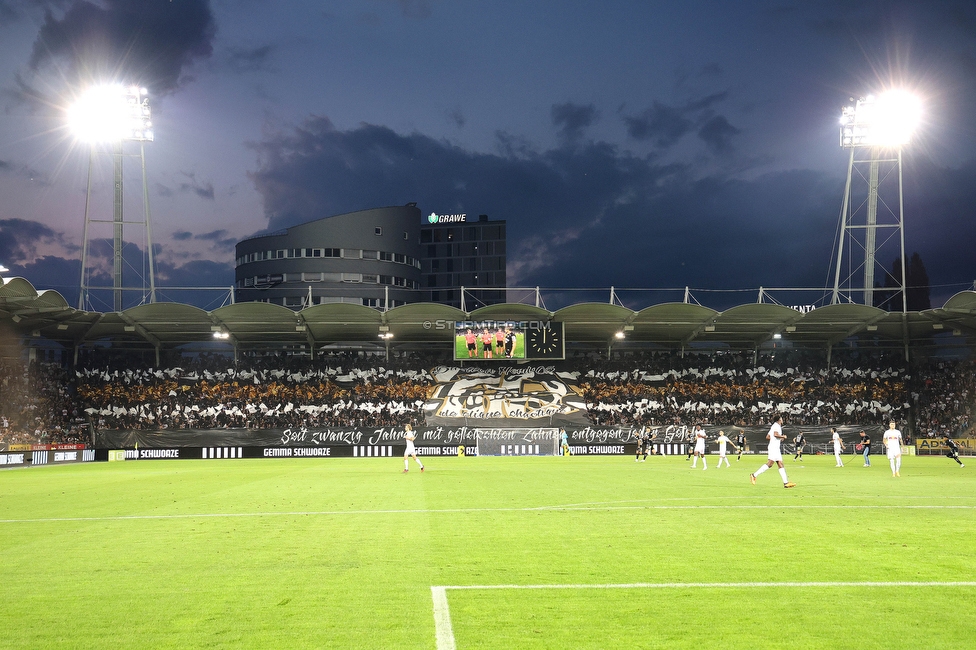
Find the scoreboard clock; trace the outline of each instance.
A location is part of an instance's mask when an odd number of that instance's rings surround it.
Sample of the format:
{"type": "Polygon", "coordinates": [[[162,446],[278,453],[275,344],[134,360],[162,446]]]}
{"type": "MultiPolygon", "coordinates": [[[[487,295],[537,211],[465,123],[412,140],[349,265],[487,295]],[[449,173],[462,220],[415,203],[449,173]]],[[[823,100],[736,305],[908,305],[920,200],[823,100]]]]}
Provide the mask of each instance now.
{"type": "Polygon", "coordinates": [[[540,327],[533,327],[526,330],[526,358],[543,360],[550,359],[563,359],[565,355],[563,328],[563,322],[550,322],[540,327]]]}

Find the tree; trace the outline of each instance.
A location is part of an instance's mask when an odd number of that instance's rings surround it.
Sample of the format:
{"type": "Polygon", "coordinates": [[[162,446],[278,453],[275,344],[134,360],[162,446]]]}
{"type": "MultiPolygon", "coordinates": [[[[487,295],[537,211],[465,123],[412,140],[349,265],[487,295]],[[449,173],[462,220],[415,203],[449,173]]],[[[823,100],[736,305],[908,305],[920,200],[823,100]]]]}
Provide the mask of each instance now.
{"type": "Polygon", "coordinates": [[[930,295],[930,281],[923,262],[918,252],[914,252],[910,258],[906,269],[907,283],[906,291],[908,310],[919,311],[931,308],[930,295]]]}
{"type": "MultiPolygon", "coordinates": [[[[923,262],[918,252],[914,252],[906,265],[906,286],[907,308],[911,311],[920,311],[931,308],[929,278],[923,262]]],[[[901,257],[893,261],[891,271],[886,274],[884,287],[888,291],[876,291],[875,306],[892,311],[902,311],[902,295],[896,288],[901,285],[901,257]]]]}

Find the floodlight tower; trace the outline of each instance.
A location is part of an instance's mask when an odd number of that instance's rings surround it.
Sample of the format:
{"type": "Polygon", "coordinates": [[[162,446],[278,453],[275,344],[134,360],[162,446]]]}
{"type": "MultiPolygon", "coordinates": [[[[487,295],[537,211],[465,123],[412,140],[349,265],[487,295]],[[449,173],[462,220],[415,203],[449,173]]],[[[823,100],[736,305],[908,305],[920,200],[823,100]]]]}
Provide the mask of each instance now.
{"type": "Polygon", "coordinates": [[[123,311],[123,270],[124,224],[142,224],[145,230],[148,277],[143,279],[143,301],[155,302],[154,254],[152,245],[151,226],[145,158],[145,143],[154,140],[147,89],[137,86],[113,84],[89,88],[68,112],[69,124],[78,139],[90,144],[90,151],[85,213],[81,276],[78,309],[84,309],[91,289],[112,289],[114,311],[123,311]],[[89,230],[92,223],[113,223],[113,285],[109,287],[94,287],[89,284],[88,275],[89,230]],[[110,145],[114,171],[113,219],[91,219],[92,176],[95,155],[98,145],[110,145]],[[126,221],[124,215],[123,170],[124,145],[127,141],[139,143],[139,156],[141,164],[144,212],[143,221],[126,221]],[[148,278],[148,296],[144,285],[148,278]]]}
{"type": "Polygon", "coordinates": [[[882,246],[897,236],[900,246],[900,278],[892,277],[901,296],[902,312],[907,310],[902,155],[902,147],[909,142],[920,118],[920,104],[917,98],[903,91],[891,90],[876,97],[872,95],[858,99],[854,105],[844,107],[840,122],[840,146],[851,151],[841,217],[841,230],[838,244],[832,304],[841,302],[841,275],[844,258],[845,239],[848,243],[848,275],[843,283],[849,290],[847,301],[853,301],[852,294],[861,291],[864,305],[874,305],[876,258],[879,231],[883,237],[882,246]],[[859,269],[853,267],[852,256],[856,245],[863,247],[863,288],[855,288],[853,279],[859,269]],[[897,207],[893,192],[881,193],[882,212],[879,219],[879,191],[886,180],[890,181],[885,189],[897,180],[897,207]],[[860,190],[855,196],[852,189],[855,178],[860,181],[860,190]]]}

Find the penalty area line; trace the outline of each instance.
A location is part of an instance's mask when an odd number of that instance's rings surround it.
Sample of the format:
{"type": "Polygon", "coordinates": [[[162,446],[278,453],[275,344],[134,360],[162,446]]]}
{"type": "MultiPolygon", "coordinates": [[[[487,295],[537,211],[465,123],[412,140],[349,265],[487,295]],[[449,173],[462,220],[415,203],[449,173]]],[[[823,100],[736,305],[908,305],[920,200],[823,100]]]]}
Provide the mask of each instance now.
{"type": "Polygon", "coordinates": [[[976,581],[809,581],[807,582],[770,582],[656,583],[512,585],[467,585],[431,586],[436,645],[437,650],[456,650],[456,641],[454,636],[447,593],[448,590],[509,590],[624,589],[704,589],[769,588],[893,588],[916,587],[976,587],[976,581]]]}

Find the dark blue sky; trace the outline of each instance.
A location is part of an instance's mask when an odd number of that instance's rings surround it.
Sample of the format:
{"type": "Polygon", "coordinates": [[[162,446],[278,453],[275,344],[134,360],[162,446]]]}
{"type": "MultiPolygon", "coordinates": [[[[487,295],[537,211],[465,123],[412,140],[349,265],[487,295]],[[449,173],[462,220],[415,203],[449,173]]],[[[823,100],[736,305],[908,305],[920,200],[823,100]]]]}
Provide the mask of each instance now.
{"type": "MultiPolygon", "coordinates": [[[[167,0],[0,0],[0,261],[41,288],[54,287],[73,300],[77,287],[88,155],[65,131],[63,109],[82,84],[93,77],[137,78],[152,90],[157,140],[147,147],[150,196],[162,284],[231,285],[234,242],[250,234],[352,210],[417,201],[422,211],[484,213],[509,222],[509,283],[514,286],[755,288],[761,286],[825,286],[846,174],[847,153],[837,146],[838,111],[850,98],[897,84],[915,90],[925,101],[925,124],[905,156],[907,249],[922,254],[938,303],[976,280],[976,119],[976,8],[965,2],[648,2],[365,0],[302,2],[167,0]]],[[[94,209],[110,214],[110,165],[96,167],[94,209]]]]}

